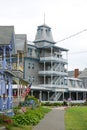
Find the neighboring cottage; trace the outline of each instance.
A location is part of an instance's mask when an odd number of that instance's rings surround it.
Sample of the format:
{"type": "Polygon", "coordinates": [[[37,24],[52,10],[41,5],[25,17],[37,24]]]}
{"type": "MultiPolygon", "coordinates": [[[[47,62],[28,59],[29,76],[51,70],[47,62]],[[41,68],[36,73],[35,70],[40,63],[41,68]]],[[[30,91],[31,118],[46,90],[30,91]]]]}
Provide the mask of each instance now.
{"type": "MultiPolygon", "coordinates": [[[[18,48],[16,46],[17,41],[15,41],[18,37],[15,39],[14,26],[0,26],[0,113],[4,112],[5,110],[7,115],[13,115],[13,111],[12,109],[14,104],[13,103],[14,89],[13,85],[16,80],[19,81],[18,84],[18,85],[27,84],[28,86],[29,82],[25,81],[23,78],[23,69],[22,71],[22,75],[18,74],[20,73],[16,74],[15,72],[19,71],[19,63],[22,63],[23,66],[23,63],[22,58],[18,57],[17,59],[17,53],[20,54],[17,52],[21,51],[21,47],[18,51],[18,48]],[[17,68],[14,69],[14,64],[17,64],[17,68]]],[[[24,55],[24,50],[25,46],[24,45],[23,51],[22,49],[24,55]]],[[[17,86],[17,82],[16,85],[16,90],[18,90],[17,86]]],[[[22,34],[22,38],[23,40],[23,36],[22,34]]],[[[22,42],[21,40],[21,44],[22,46],[22,42]]],[[[25,44],[25,41],[24,42],[25,44]]]]}
{"type": "Polygon", "coordinates": [[[12,72],[12,55],[14,52],[14,27],[12,26],[0,26],[0,112],[2,112],[6,110],[7,110],[7,113],[12,115],[13,113],[12,109],[13,105],[12,100],[13,95],[12,94],[12,85],[13,77],[15,76],[12,72]]]}

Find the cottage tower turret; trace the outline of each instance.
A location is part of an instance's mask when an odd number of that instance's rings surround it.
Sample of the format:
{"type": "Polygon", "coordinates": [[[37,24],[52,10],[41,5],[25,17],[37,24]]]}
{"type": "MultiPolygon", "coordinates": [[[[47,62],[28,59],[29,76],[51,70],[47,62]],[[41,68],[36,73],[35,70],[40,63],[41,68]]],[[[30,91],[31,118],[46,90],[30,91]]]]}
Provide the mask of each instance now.
{"type": "Polygon", "coordinates": [[[38,26],[36,35],[35,40],[34,42],[36,46],[40,47],[47,46],[53,44],[55,44],[55,42],[54,42],[51,30],[51,28],[44,23],[43,25],[39,26],[38,26]]]}

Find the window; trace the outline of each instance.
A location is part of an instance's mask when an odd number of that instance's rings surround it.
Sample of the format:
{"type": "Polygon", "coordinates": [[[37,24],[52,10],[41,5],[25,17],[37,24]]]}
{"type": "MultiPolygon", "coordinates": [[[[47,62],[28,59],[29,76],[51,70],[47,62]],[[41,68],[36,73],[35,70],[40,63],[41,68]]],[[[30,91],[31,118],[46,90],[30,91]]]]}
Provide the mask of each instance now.
{"type": "Polygon", "coordinates": [[[72,87],[75,87],[75,81],[73,79],[71,82],[72,87]]]}
{"type": "Polygon", "coordinates": [[[32,80],[33,83],[35,81],[35,77],[33,75],[32,80]]]}
{"type": "Polygon", "coordinates": [[[79,81],[79,86],[82,87],[82,83],[83,82],[79,81]]]}
{"type": "Polygon", "coordinates": [[[30,48],[28,48],[28,52],[29,56],[32,56],[32,49],[30,48]]]}
{"type": "Polygon", "coordinates": [[[35,50],[36,56],[39,57],[40,51],[39,50],[35,50]]]}
{"type": "Polygon", "coordinates": [[[32,64],[32,69],[34,69],[34,64],[32,64]]]}
{"type": "Polygon", "coordinates": [[[31,68],[31,64],[30,62],[28,68],[30,69],[31,68]]]}
{"type": "Polygon", "coordinates": [[[30,81],[28,82],[34,82],[35,81],[35,77],[33,76],[29,76],[28,80],[30,81]]]}
{"type": "Polygon", "coordinates": [[[64,84],[67,85],[68,85],[68,80],[66,79],[64,79],[64,84]]]}
{"type": "Polygon", "coordinates": [[[29,82],[31,82],[31,76],[29,76],[29,82]]]}

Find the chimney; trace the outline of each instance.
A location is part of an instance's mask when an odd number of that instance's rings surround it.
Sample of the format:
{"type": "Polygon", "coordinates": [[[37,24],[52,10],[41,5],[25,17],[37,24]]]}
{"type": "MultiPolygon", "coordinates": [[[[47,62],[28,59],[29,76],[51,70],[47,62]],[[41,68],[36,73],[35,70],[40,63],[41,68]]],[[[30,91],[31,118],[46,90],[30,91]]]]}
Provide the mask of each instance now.
{"type": "Polygon", "coordinates": [[[77,78],[78,78],[79,74],[79,69],[75,69],[74,72],[74,77],[77,78]]]}

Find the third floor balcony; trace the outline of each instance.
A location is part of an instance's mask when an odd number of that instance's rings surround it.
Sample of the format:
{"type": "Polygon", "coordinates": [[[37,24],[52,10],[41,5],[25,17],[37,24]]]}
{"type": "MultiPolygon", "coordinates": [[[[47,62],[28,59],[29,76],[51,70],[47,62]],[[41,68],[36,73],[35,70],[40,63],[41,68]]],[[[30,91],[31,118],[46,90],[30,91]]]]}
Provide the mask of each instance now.
{"type": "Polygon", "coordinates": [[[61,62],[67,64],[68,63],[67,59],[65,59],[61,57],[51,56],[47,56],[49,57],[40,57],[40,62],[45,62],[43,61],[48,62],[52,61],[55,62],[61,62]]]}
{"type": "Polygon", "coordinates": [[[61,76],[68,76],[68,73],[66,72],[61,72],[50,70],[44,70],[46,71],[42,70],[44,71],[39,71],[38,74],[41,75],[45,75],[49,76],[51,75],[58,76],[56,75],[61,76]]]}

